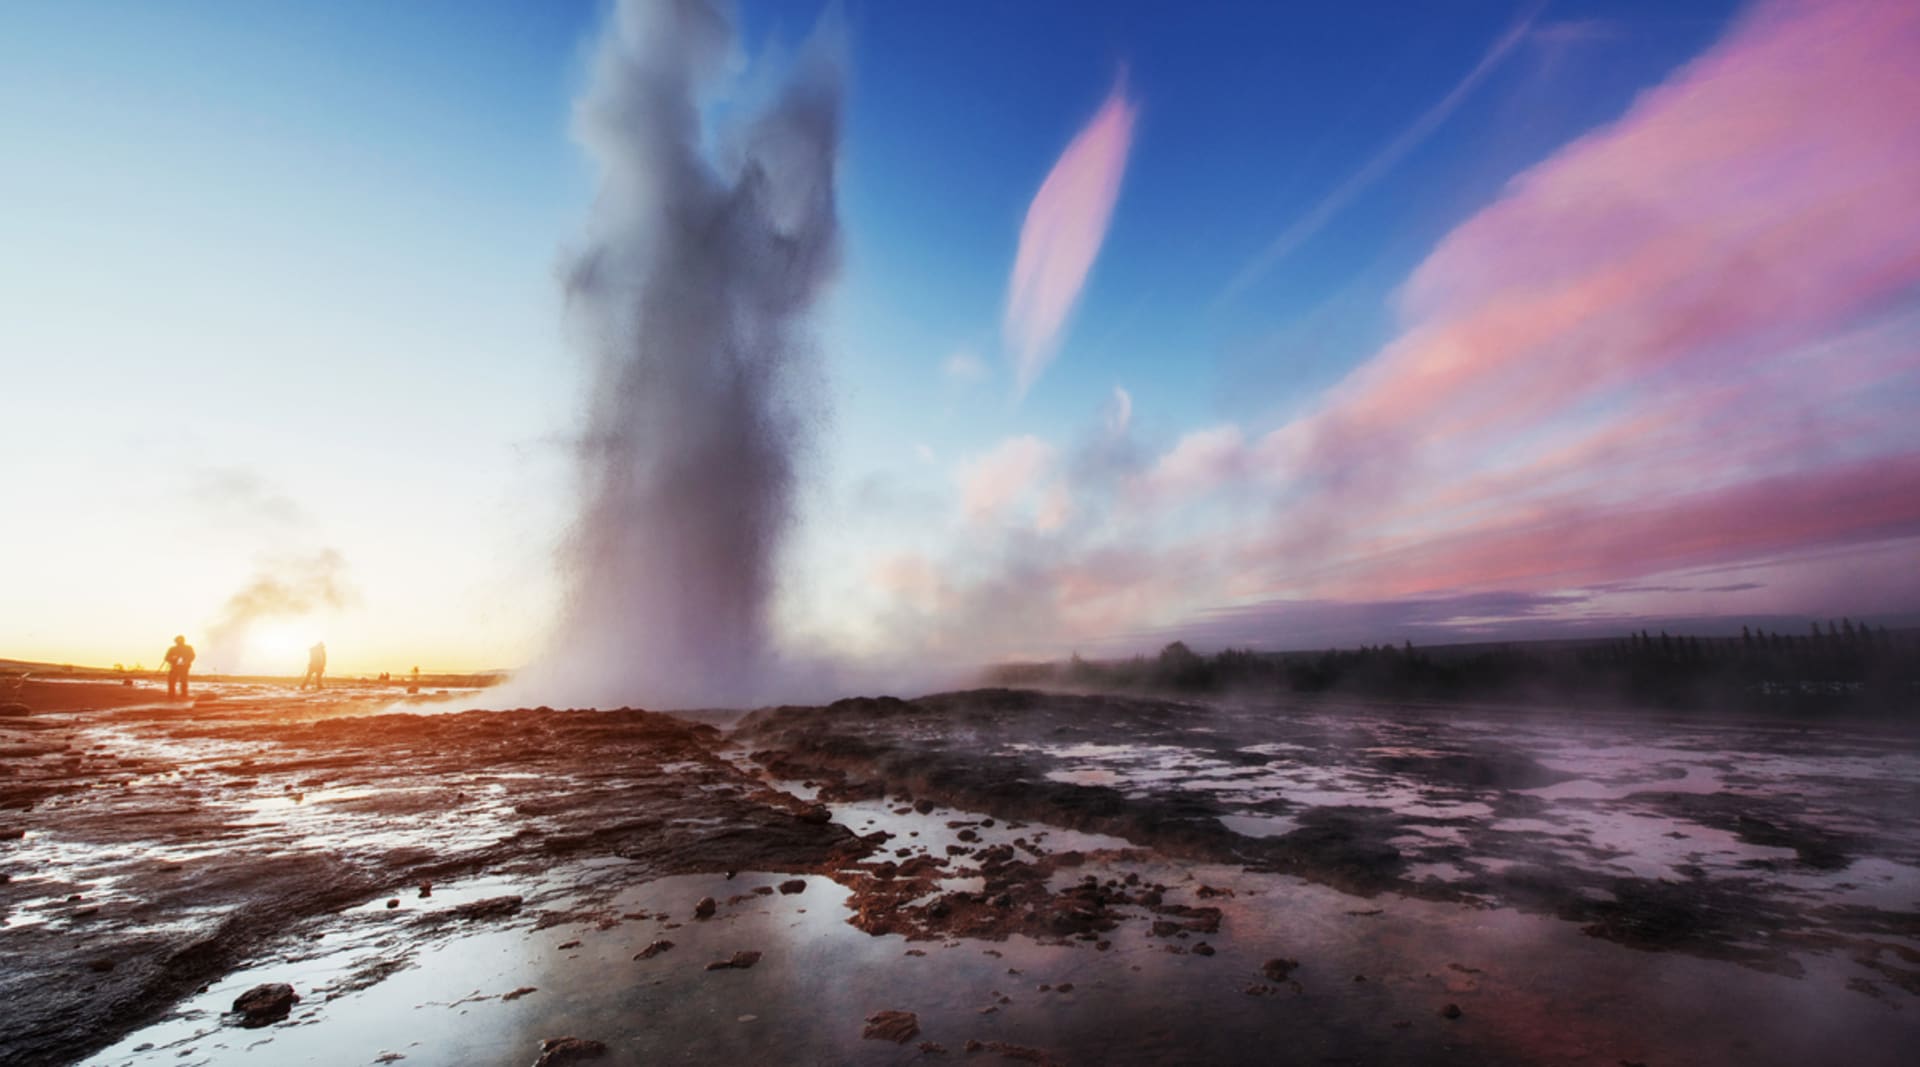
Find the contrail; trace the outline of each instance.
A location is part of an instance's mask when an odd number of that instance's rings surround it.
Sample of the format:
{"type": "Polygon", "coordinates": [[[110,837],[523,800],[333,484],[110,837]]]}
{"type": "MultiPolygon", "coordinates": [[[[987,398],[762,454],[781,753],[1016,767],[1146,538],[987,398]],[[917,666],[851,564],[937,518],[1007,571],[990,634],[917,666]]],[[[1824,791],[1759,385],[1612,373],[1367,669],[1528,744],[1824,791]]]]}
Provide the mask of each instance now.
{"type": "Polygon", "coordinates": [[[1537,6],[1522,16],[1496,39],[1476,65],[1443,97],[1382,148],[1357,171],[1295,221],[1241,269],[1211,304],[1215,310],[1237,297],[1274,266],[1295,251],[1359,195],[1395,167],[1402,158],[1430,136],[1525,37],[1539,13],[1537,6]]]}

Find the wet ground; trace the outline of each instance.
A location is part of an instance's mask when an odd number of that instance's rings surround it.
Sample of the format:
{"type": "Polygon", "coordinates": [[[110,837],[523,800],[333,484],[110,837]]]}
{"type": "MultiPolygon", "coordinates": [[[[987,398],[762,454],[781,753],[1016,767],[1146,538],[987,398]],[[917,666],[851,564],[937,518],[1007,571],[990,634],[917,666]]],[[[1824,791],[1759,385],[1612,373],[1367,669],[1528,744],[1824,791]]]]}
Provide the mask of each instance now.
{"type": "Polygon", "coordinates": [[[1213,706],[995,691],[760,712],[727,733],[641,712],[376,715],[373,693],[296,697],[265,690],[223,692],[211,703],[45,711],[1,721],[0,844],[0,994],[9,1006],[0,1059],[12,1063],[533,1063],[544,1039],[573,1036],[605,1046],[599,1062],[1508,1063],[1899,1063],[1920,1030],[1920,736],[1883,727],[1348,705],[1213,706]],[[260,982],[289,982],[303,998],[283,1021],[248,1029],[227,1009],[260,982]]]}

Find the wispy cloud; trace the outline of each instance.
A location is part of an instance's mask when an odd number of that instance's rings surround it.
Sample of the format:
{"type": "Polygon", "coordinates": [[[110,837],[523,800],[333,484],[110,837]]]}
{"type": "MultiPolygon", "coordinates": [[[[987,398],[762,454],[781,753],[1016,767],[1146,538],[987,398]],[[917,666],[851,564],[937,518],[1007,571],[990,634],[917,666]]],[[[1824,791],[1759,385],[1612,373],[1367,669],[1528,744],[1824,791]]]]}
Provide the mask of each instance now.
{"type": "Polygon", "coordinates": [[[980,381],[987,373],[987,366],[973,350],[968,348],[962,348],[956,350],[942,361],[941,368],[943,376],[952,381],[970,384],[980,381]]]}
{"type": "Polygon", "coordinates": [[[1490,46],[1473,68],[1443,96],[1374,154],[1362,166],[1300,216],[1239,270],[1215,300],[1215,307],[1230,302],[1316,234],[1358,196],[1391,171],[1409,153],[1434,133],[1445,121],[1527,36],[1536,14],[1530,11],[1508,27],[1490,46]]]}
{"type": "Polygon", "coordinates": [[[988,453],[967,465],[961,475],[963,507],[968,520],[984,522],[995,518],[1034,488],[1053,460],[1054,448],[1037,436],[1024,435],[1005,440],[988,453]]]}
{"type": "Polygon", "coordinates": [[[1018,392],[1023,395],[1054,356],[1064,330],[1104,240],[1118,195],[1131,141],[1135,108],[1117,84],[1092,120],[1076,135],[1047,175],[1029,207],[1022,229],[1007,299],[1003,326],[1014,364],[1018,392]]]}
{"type": "Polygon", "coordinates": [[[189,498],[201,507],[225,520],[287,525],[303,524],[308,518],[302,508],[290,497],[273,486],[258,472],[250,468],[232,466],[201,469],[193,473],[187,490],[189,498]]]}

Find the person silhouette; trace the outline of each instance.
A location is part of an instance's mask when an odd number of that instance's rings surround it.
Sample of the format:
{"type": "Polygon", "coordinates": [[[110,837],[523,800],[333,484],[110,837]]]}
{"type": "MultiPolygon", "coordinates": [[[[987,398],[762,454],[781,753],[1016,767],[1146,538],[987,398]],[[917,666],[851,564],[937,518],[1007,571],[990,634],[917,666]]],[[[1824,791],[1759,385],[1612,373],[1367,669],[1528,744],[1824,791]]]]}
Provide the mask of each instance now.
{"type": "Polygon", "coordinates": [[[167,649],[163,657],[164,662],[168,664],[168,699],[175,699],[177,686],[178,697],[183,699],[188,697],[189,670],[196,655],[193,647],[187,644],[184,635],[176,635],[173,645],[167,649]]]}
{"type": "Polygon", "coordinates": [[[306,674],[302,677],[300,688],[305,689],[310,678],[314,688],[322,688],[322,679],[326,664],[326,651],[324,642],[320,642],[309,648],[309,660],[306,674]]]}

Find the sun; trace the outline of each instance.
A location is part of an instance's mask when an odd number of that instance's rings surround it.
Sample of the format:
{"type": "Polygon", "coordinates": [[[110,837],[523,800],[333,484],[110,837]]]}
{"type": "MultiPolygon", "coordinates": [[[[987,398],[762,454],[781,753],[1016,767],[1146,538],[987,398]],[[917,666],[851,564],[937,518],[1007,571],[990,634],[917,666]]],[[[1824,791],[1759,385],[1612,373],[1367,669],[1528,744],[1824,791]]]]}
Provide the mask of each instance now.
{"type": "Polygon", "coordinates": [[[248,663],[257,670],[263,669],[270,673],[282,673],[297,672],[303,665],[310,627],[302,620],[271,620],[257,623],[250,628],[246,643],[248,663]]]}

